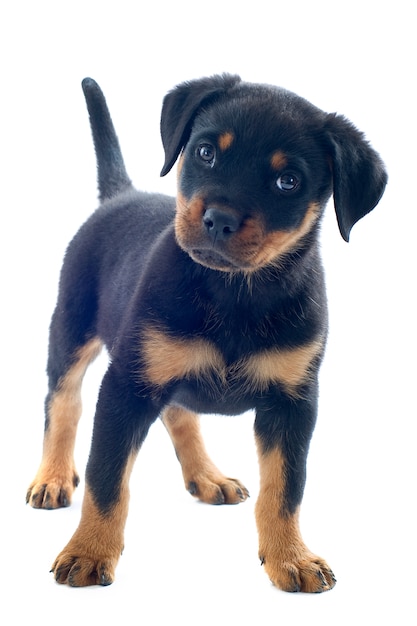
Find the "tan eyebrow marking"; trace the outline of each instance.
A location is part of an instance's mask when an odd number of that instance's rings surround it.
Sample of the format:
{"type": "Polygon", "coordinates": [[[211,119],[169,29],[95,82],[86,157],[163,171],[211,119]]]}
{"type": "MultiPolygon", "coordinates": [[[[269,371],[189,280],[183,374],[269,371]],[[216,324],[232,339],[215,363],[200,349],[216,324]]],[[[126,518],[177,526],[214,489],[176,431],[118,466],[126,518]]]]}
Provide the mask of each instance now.
{"type": "Polygon", "coordinates": [[[272,168],[276,171],[278,171],[286,166],[288,162],[286,155],[281,151],[277,151],[272,155],[271,160],[271,164],[272,168]]]}
{"type": "Polygon", "coordinates": [[[234,136],[233,133],[228,131],[219,136],[218,141],[219,146],[221,151],[225,151],[226,150],[230,147],[234,140],[234,136]]]}

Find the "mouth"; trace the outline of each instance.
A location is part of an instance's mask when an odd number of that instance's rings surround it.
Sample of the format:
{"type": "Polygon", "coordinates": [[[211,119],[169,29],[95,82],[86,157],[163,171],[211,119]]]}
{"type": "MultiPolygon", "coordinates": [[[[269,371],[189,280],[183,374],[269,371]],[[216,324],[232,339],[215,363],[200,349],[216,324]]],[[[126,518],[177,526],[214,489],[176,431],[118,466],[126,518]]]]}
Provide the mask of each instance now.
{"type": "Polygon", "coordinates": [[[242,266],[242,264],[237,264],[227,258],[217,251],[210,249],[193,248],[188,250],[187,251],[189,255],[194,261],[207,268],[227,272],[233,272],[244,271],[250,268],[247,266],[242,266]]]}

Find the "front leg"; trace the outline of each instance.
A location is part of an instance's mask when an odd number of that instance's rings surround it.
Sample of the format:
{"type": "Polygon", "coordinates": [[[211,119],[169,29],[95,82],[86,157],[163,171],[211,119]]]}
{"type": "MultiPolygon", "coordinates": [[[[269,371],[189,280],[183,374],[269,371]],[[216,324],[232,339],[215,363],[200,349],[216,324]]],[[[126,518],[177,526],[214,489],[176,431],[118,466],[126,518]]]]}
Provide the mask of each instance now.
{"type": "Polygon", "coordinates": [[[316,389],[310,388],[306,397],[295,399],[277,395],[275,402],[257,411],[255,431],[260,467],[260,491],[255,511],[259,538],[259,556],[266,572],[274,585],[285,591],[321,592],[331,589],[335,584],[336,580],[331,570],[325,561],[311,552],[303,542],[299,527],[299,513],[305,482],[307,452],[316,417],[316,389]]]}
{"type": "Polygon", "coordinates": [[[107,585],[113,583],[115,569],[124,545],[124,529],[128,511],[129,491],[129,479],[138,450],[145,437],[151,424],[157,418],[157,410],[150,406],[148,402],[139,398],[123,377],[115,374],[111,365],[102,383],[95,418],[92,445],[86,473],[86,486],[80,523],[72,538],[56,559],[52,567],[57,583],[67,583],[72,586],[107,585]]]}

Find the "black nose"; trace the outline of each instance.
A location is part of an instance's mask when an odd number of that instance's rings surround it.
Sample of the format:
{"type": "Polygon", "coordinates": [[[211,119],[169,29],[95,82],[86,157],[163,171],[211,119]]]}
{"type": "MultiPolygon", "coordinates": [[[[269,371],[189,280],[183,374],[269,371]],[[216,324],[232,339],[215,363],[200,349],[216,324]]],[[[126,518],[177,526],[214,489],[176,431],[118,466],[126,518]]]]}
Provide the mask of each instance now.
{"type": "Polygon", "coordinates": [[[229,237],[239,229],[240,223],[237,217],[230,213],[220,209],[214,208],[210,208],[205,211],[203,218],[203,222],[209,235],[213,241],[221,241],[226,239],[229,237]]]}

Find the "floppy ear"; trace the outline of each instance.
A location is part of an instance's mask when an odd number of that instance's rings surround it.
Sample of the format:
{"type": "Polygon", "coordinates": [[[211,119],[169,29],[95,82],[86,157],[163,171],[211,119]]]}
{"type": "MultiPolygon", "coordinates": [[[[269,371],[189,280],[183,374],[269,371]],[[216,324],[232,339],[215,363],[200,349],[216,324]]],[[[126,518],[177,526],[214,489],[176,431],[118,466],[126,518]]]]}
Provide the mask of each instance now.
{"type": "Polygon", "coordinates": [[[235,85],[241,81],[240,77],[227,74],[223,74],[183,83],[179,85],[167,94],[163,102],[161,117],[161,133],[162,141],[165,152],[165,161],[161,174],[161,177],[168,173],[174,164],[179,154],[189,139],[193,121],[198,110],[203,106],[213,101],[235,85]]]}
{"type": "Polygon", "coordinates": [[[326,124],[328,144],[332,161],[333,179],[333,198],[340,232],[344,240],[348,242],[351,229],[356,222],[367,214],[377,205],[383,194],[387,181],[387,174],[383,163],[378,154],[365,139],[363,134],[356,129],[345,117],[334,114],[329,114],[326,124]]]}

